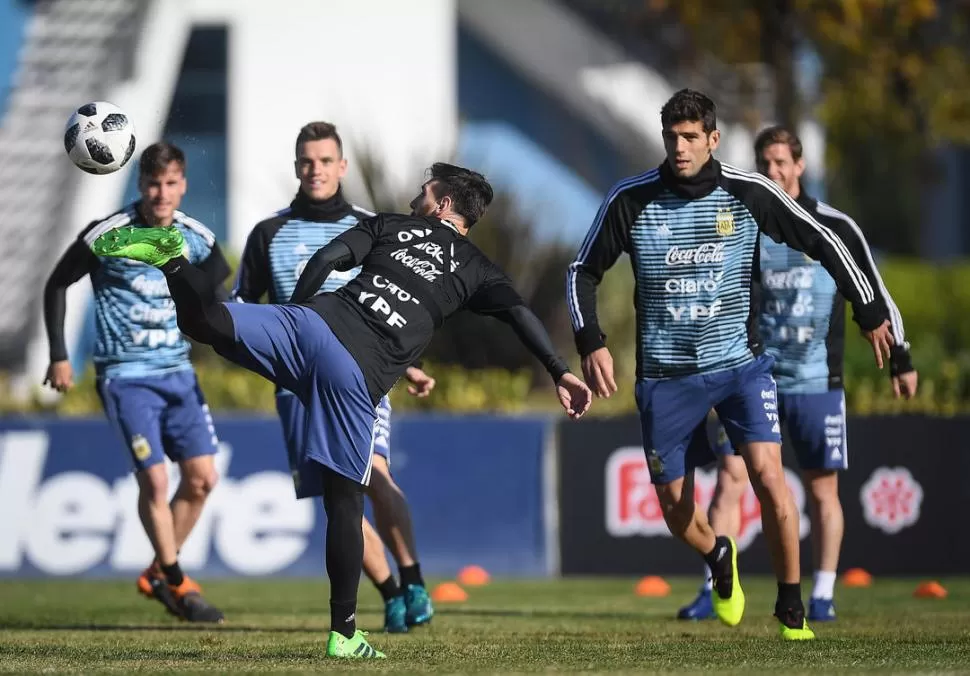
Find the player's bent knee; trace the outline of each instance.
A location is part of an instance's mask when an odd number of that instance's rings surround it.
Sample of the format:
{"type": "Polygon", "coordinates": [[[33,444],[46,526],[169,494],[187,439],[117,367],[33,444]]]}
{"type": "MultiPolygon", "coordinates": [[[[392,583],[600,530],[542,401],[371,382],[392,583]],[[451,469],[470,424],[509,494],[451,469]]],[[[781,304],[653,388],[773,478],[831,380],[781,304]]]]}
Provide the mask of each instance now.
{"type": "Polygon", "coordinates": [[[783,467],[779,464],[776,466],[771,463],[766,466],[761,468],[752,479],[756,488],[760,488],[759,493],[759,498],[778,499],[783,497],[788,494],[788,490],[783,467]]]}
{"type": "Polygon", "coordinates": [[[815,472],[807,475],[807,482],[810,495],[817,502],[821,504],[840,504],[838,490],[837,473],[834,471],[824,471],[822,472],[815,472]]]}
{"type": "Polygon", "coordinates": [[[164,463],[158,463],[147,468],[141,471],[136,475],[141,499],[151,503],[168,504],[168,475],[164,463]]]}
{"type": "Polygon", "coordinates": [[[218,481],[218,474],[213,467],[210,471],[200,472],[191,474],[184,477],[182,481],[182,491],[190,497],[196,499],[203,499],[207,497],[215,487],[218,481]]]}

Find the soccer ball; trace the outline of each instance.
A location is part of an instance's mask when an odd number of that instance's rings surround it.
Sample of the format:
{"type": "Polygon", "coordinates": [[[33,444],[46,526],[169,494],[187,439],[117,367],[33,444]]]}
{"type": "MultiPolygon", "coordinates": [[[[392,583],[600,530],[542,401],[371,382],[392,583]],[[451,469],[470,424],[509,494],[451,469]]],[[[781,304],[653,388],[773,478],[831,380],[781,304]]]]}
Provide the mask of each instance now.
{"type": "Polygon", "coordinates": [[[122,168],[131,158],[135,150],[136,142],[134,126],[128,115],[118,107],[110,103],[99,101],[86,104],[78,108],[68,120],[64,136],[65,151],[76,166],[89,173],[96,174],[109,174],[122,168]]]}

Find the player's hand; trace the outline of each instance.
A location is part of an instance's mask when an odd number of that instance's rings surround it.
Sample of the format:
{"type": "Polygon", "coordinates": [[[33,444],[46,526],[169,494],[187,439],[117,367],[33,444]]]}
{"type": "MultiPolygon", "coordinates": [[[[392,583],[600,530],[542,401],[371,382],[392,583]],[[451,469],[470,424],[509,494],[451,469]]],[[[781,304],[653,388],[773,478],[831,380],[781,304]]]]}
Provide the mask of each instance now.
{"type": "Polygon", "coordinates": [[[887,319],[878,327],[872,331],[862,333],[872,346],[876,363],[878,368],[882,369],[884,365],[890,358],[890,352],[894,342],[890,328],[890,324],[887,319]]]}
{"type": "Polygon", "coordinates": [[[407,387],[410,395],[420,398],[427,397],[435,387],[436,383],[435,379],[417,367],[411,366],[406,371],[406,378],[412,384],[407,387]]]}
{"type": "Polygon", "coordinates": [[[902,397],[908,400],[912,398],[916,395],[918,387],[918,372],[914,370],[892,377],[892,382],[895,399],[902,397]]]}
{"type": "Polygon", "coordinates": [[[593,392],[600,397],[608,398],[618,390],[614,379],[613,362],[612,356],[607,348],[604,347],[596,350],[582,359],[582,368],[585,380],[593,392]]]}
{"type": "Polygon", "coordinates": [[[48,368],[44,382],[52,388],[59,392],[64,393],[71,389],[74,385],[73,378],[73,371],[70,362],[66,360],[51,362],[48,368]]]}
{"type": "Polygon", "coordinates": [[[571,419],[578,419],[589,409],[592,398],[592,394],[589,388],[576,376],[567,372],[561,376],[556,385],[559,399],[561,404],[571,419]]]}

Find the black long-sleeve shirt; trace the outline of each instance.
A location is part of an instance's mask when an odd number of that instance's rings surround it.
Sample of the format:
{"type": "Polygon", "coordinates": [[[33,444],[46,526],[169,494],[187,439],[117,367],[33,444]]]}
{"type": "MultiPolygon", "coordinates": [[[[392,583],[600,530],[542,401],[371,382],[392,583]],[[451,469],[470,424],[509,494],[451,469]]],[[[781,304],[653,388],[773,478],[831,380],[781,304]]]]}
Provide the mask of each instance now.
{"type": "Polygon", "coordinates": [[[342,234],[312,256],[299,280],[291,301],[303,304],[318,312],[358,363],[374,402],[386,393],[428,345],[436,329],[450,316],[464,308],[509,323],[523,342],[543,364],[555,382],[569,369],[556,354],[547,333],[513,287],[508,277],[450,223],[431,218],[379,213],[342,234]],[[313,296],[333,270],[346,270],[361,265],[361,272],[338,291],[313,296]]]}

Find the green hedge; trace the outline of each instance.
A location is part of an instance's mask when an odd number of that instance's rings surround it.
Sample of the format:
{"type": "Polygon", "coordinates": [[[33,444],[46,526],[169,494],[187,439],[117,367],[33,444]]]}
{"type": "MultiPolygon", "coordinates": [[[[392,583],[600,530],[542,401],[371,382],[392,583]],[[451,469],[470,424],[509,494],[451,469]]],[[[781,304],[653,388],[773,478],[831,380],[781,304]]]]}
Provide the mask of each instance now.
{"type": "MultiPolygon", "coordinates": [[[[845,371],[848,409],[860,415],[908,412],[947,415],[970,412],[970,321],[963,319],[970,316],[970,263],[937,268],[924,263],[892,260],[880,264],[884,279],[904,317],[908,340],[912,343],[914,360],[920,372],[920,391],[915,401],[905,402],[893,399],[887,373],[876,370],[870,348],[847,319],[845,371]]],[[[493,369],[469,370],[457,366],[428,364],[425,369],[437,379],[437,387],[432,396],[421,400],[409,396],[401,383],[392,391],[392,403],[397,410],[442,410],[456,412],[497,412],[556,411],[558,406],[553,387],[547,378],[532,378],[534,374],[493,369]]],[[[258,376],[228,364],[207,349],[197,349],[193,352],[202,387],[213,411],[245,411],[274,412],[273,386],[258,376]]],[[[629,317],[613,313],[617,331],[610,336],[616,344],[619,392],[609,400],[595,400],[593,414],[610,415],[633,411],[632,335],[620,340],[632,330],[632,304],[625,288],[621,299],[617,292],[600,304],[605,313],[609,306],[628,308],[629,317]]],[[[21,405],[6,397],[0,400],[0,413],[49,411],[64,415],[100,414],[101,407],[93,385],[93,371],[89,370],[76,388],[52,407],[44,407],[37,400],[21,405]]],[[[573,367],[578,373],[578,360],[572,358],[573,367]]],[[[0,382],[0,393],[9,391],[0,382]]]]}

